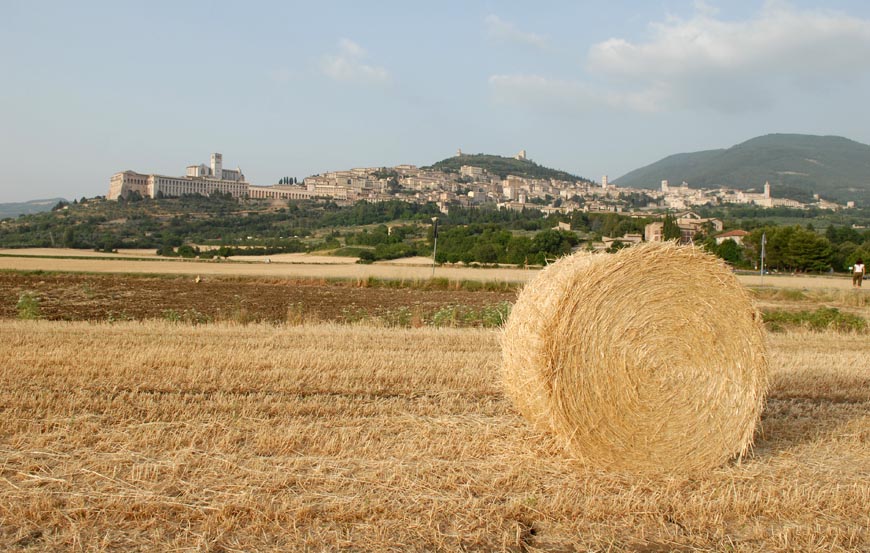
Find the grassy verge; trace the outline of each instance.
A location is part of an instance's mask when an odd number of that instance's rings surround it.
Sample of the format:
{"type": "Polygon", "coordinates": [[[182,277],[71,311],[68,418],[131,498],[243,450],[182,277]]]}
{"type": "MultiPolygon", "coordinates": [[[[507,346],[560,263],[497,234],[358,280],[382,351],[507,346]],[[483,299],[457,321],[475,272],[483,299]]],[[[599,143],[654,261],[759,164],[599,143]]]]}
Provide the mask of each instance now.
{"type": "MultiPolygon", "coordinates": [[[[189,258],[161,257],[156,256],[152,257],[122,256],[108,254],[104,255],[46,255],[20,255],[0,253],[0,257],[9,258],[16,258],[51,259],[70,259],[77,260],[88,259],[114,261],[177,261],[182,260],[197,261],[189,258]]],[[[90,252],[93,250],[85,250],[84,251],[90,252]]]]}
{"type": "Polygon", "coordinates": [[[417,279],[385,279],[373,277],[369,277],[365,279],[333,279],[332,283],[343,284],[351,283],[359,287],[386,288],[394,288],[422,290],[467,291],[512,292],[518,291],[521,287],[522,283],[469,280],[453,280],[445,278],[417,279]]]}
{"type": "MultiPolygon", "coordinates": [[[[204,275],[207,279],[229,282],[257,281],[272,283],[286,283],[298,286],[310,285],[315,286],[338,286],[364,288],[381,288],[425,290],[506,292],[517,292],[524,283],[500,281],[457,280],[444,278],[418,279],[399,278],[393,279],[372,277],[362,278],[321,277],[317,278],[294,277],[278,278],[271,276],[241,275],[204,275]]],[[[104,277],[113,275],[133,279],[191,280],[192,276],[183,274],[111,272],[34,270],[0,269],[0,273],[7,273],[28,276],[73,274],[104,277]]]]}
{"type": "Polygon", "coordinates": [[[828,307],[821,307],[813,311],[804,310],[795,312],[778,310],[767,311],[763,313],[763,319],[768,329],[773,332],[783,331],[789,328],[802,328],[817,331],[858,332],[867,332],[867,322],[864,318],[857,315],[842,312],[836,308],[828,307]]]}

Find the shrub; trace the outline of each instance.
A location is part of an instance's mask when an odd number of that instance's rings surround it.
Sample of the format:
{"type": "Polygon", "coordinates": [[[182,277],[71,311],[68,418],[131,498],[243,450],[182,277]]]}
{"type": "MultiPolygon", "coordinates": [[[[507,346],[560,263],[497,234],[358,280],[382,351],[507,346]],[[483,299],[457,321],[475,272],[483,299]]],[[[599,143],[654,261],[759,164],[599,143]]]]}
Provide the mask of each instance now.
{"type": "Polygon", "coordinates": [[[358,263],[363,264],[369,264],[373,263],[376,259],[375,254],[370,250],[360,250],[358,254],[359,260],[358,258],[358,263]]]}
{"type": "Polygon", "coordinates": [[[40,299],[31,292],[25,292],[20,295],[16,306],[18,313],[18,319],[33,320],[41,318],[40,299]]]}
{"type": "Polygon", "coordinates": [[[182,311],[178,311],[174,309],[168,309],[163,311],[163,319],[169,322],[179,324],[183,323],[192,325],[205,324],[211,322],[211,318],[209,316],[194,309],[186,309],[182,311]]]}
{"type": "Polygon", "coordinates": [[[496,327],[503,326],[510,314],[512,308],[512,304],[506,301],[502,301],[497,304],[487,306],[482,309],[481,314],[481,322],[483,327],[496,327]]]}

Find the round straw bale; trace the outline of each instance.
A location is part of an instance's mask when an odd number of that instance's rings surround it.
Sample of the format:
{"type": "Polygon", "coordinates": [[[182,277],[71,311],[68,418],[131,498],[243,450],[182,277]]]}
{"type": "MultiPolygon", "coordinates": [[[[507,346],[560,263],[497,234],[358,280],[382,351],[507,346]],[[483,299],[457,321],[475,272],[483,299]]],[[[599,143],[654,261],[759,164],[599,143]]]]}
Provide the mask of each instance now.
{"type": "Polygon", "coordinates": [[[709,469],[748,451],[763,405],[768,380],[764,333],[759,314],[732,272],[718,259],[695,248],[655,242],[624,249],[615,254],[575,254],[550,265],[522,290],[507,322],[502,338],[504,386],[519,411],[541,430],[552,432],[579,461],[600,468],[641,472],[668,472],[709,469]]]}

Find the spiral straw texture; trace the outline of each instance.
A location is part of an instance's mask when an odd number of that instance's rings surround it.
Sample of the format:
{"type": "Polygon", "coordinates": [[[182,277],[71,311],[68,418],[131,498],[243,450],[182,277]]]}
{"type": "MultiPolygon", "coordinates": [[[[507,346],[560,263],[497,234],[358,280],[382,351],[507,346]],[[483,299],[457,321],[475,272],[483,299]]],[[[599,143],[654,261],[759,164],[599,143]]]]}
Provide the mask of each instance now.
{"type": "Polygon", "coordinates": [[[580,253],[562,259],[548,267],[523,289],[507,322],[502,339],[504,384],[507,393],[521,413],[541,430],[552,432],[580,461],[600,468],[638,472],[669,472],[710,469],[748,451],[763,405],[769,378],[761,319],[743,288],[722,261],[695,248],[655,242],[626,248],[613,255],[580,253]]]}

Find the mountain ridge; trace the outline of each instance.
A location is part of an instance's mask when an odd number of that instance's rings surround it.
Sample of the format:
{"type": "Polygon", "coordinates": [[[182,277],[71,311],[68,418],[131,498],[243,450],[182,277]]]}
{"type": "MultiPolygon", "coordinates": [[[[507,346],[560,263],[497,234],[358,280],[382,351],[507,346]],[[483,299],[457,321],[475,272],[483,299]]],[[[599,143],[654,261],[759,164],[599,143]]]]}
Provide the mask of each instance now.
{"type": "Polygon", "coordinates": [[[63,198],[52,198],[50,199],[40,199],[23,202],[16,202],[0,203],[0,219],[15,217],[20,215],[37,213],[51,210],[58,202],[67,201],[63,198]]]}
{"type": "Polygon", "coordinates": [[[617,186],[629,188],[657,188],[664,179],[676,185],[684,181],[694,188],[715,188],[721,186],[738,189],[760,189],[766,181],[771,183],[774,196],[810,201],[813,193],[838,202],[853,200],[866,204],[870,202],[870,146],[841,136],[832,136],[775,133],[756,137],[727,148],[674,154],[653,163],[629,172],[613,181],[617,186]]]}

